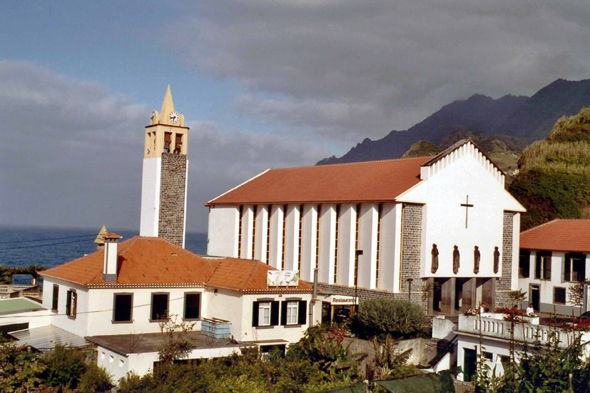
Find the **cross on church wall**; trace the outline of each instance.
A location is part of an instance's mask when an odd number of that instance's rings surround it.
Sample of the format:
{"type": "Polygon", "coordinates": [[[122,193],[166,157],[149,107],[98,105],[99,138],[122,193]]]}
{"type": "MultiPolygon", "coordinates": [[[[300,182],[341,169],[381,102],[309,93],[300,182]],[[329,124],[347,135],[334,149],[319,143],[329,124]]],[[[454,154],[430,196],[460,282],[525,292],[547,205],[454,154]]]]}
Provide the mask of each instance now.
{"type": "Polygon", "coordinates": [[[473,204],[469,204],[468,195],[466,197],[466,203],[462,204],[461,203],[461,207],[465,207],[466,209],[466,215],[465,224],[465,228],[468,228],[468,210],[470,207],[474,207],[474,205],[473,204]]]}

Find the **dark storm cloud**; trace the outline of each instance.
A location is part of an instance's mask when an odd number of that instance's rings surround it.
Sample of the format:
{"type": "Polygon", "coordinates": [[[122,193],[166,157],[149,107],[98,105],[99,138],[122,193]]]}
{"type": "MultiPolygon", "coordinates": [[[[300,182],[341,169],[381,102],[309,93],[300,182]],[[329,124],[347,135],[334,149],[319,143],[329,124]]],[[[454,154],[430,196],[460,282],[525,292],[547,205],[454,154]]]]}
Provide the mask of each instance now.
{"type": "MultiPolygon", "coordinates": [[[[52,72],[48,69],[24,62],[0,61],[0,110],[2,143],[0,149],[0,224],[87,227],[99,229],[104,223],[110,228],[137,229],[139,225],[142,159],[144,126],[148,121],[150,110],[146,105],[135,103],[127,97],[111,94],[101,85],[70,79],[52,72]]],[[[227,130],[209,123],[188,123],[193,128],[190,132],[189,212],[187,226],[190,231],[207,231],[207,209],[202,206],[205,202],[271,166],[292,166],[312,163],[327,154],[307,141],[270,135],[265,138],[236,129],[227,130]]]]}
{"type": "Polygon", "coordinates": [[[589,78],[588,66],[590,58],[586,43],[590,32],[590,9],[586,1],[478,1],[466,0],[444,1],[315,1],[225,0],[185,8],[185,17],[168,29],[167,39],[189,64],[217,78],[238,80],[247,91],[235,101],[237,109],[271,124],[299,127],[310,126],[328,138],[348,138],[358,140],[365,136],[381,136],[390,130],[407,128],[451,101],[479,93],[495,96],[531,94],[557,78],[580,79],[589,78]]]}

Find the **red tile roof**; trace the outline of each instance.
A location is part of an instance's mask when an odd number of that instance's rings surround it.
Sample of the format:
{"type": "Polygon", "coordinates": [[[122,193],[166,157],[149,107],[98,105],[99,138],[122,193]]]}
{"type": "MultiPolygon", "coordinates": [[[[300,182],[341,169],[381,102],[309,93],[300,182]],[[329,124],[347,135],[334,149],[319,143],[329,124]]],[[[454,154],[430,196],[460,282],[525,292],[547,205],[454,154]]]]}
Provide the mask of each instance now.
{"type": "MultiPolygon", "coordinates": [[[[278,290],[266,286],[267,271],[275,269],[261,262],[234,258],[212,259],[196,255],[161,238],[151,237],[136,237],[118,244],[118,274],[116,283],[105,283],[103,279],[104,249],[39,273],[43,276],[55,278],[89,287],[114,287],[127,286],[141,287],[164,286],[214,286],[244,292],[278,290]]],[[[277,291],[308,291],[312,289],[309,283],[300,281],[299,286],[287,289],[282,288],[277,291]]]]}
{"type": "Polygon", "coordinates": [[[220,204],[275,203],[305,202],[392,201],[403,192],[420,182],[420,166],[431,157],[414,158],[377,161],[280,169],[271,169],[251,179],[245,183],[210,201],[207,205],[220,204]]]}
{"type": "MultiPolygon", "coordinates": [[[[233,289],[237,288],[242,291],[264,291],[268,290],[267,283],[267,272],[276,269],[261,262],[257,261],[232,258],[225,258],[218,265],[212,277],[206,284],[215,287],[233,289]]],[[[311,284],[303,281],[299,281],[299,287],[286,287],[281,290],[291,291],[312,290],[311,284]]]]}
{"type": "Polygon", "coordinates": [[[552,221],[530,229],[521,233],[520,238],[520,247],[521,249],[573,252],[590,253],[590,220],[576,219],[557,219],[552,221]]]}

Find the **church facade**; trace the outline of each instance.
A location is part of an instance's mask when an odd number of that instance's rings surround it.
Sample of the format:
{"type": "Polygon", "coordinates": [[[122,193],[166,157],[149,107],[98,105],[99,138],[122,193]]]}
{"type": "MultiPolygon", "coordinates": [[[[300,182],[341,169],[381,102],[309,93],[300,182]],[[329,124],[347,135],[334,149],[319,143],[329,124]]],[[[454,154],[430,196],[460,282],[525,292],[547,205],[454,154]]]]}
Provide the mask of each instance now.
{"type": "Polygon", "coordinates": [[[507,292],[518,288],[518,262],[520,214],[526,210],[504,189],[505,174],[470,140],[463,140],[436,156],[345,164],[268,170],[208,202],[209,212],[208,254],[259,260],[280,270],[297,270],[302,279],[312,281],[316,267],[319,281],[325,289],[345,294],[357,293],[360,298],[371,296],[410,297],[413,301],[422,302],[429,312],[451,314],[485,303],[490,307],[508,304],[507,292]]]}

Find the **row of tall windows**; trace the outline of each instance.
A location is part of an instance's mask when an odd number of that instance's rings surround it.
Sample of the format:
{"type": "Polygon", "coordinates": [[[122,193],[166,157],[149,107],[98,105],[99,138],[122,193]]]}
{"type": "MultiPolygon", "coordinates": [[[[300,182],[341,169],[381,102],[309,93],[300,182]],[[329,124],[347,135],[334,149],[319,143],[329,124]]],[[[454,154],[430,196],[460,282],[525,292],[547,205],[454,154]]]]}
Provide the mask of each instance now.
{"type": "MultiPolygon", "coordinates": [[[[383,204],[377,205],[377,233],[376,262],[376,282],[379,283],[379,278],[381,259],[381,246],[382,242],[381,229],[381,225],[383,210],[383,204]]],[[[341,209],[341,205],[337,204],[335,208],[336,212],[335,232],[334,269],[333,277],[335,282],[337,282],[338,270],[338,254],[339,244],[341,209]]],[[[298,262],[297,268],[299,272],[301,270],[302,256],[302,234],[304,211],[304,205],[299,205],[297,258],[298,262]]],[[[283,205],[282,232],[282,250],[279,268],[284,271],[286,260],[286,252],[285,254],[288,205],[283,205]]],[[[320,255],[320,219],[322,212],[322,205],[317,205],[316,239],[315,262],[315,266],[319,269],[320,255]]],[[[268,205],[266,243],[266,263],[269,264],[270,258],[271,224],[272,210],[272,205],[268,205]]],[[[355,235],[355,250],[358,250],[360,245],[360,232],[361,204],[357,204],[355,208],[356,210],[355,235]]],[[[239,223],[238,246],[241,257],[246,256],[242,251],[242,239],[244,220],[243,222],[244,209],[241,205],[239,211],[239,223]]],[[[256,228],[258,208],[255,204],[253,210],[253,231],[251,240],[253,256],[255,255],[256,246],[256,228]]],[[[358,258],[355,258],[354,275],[354,285],[358,285],[358,258]]],[[[543,271],[540,275],[545,276],[550,274],[550,271],[546,273],[547,269],[538,269],[543,271]]],[[[570,267],[576,263],[573,261],[570,267]]],[[[574,267],[570,270],[577,270],[574,267]]],[[[262,248],[262,244],[257,246],[262,248]]]]}

